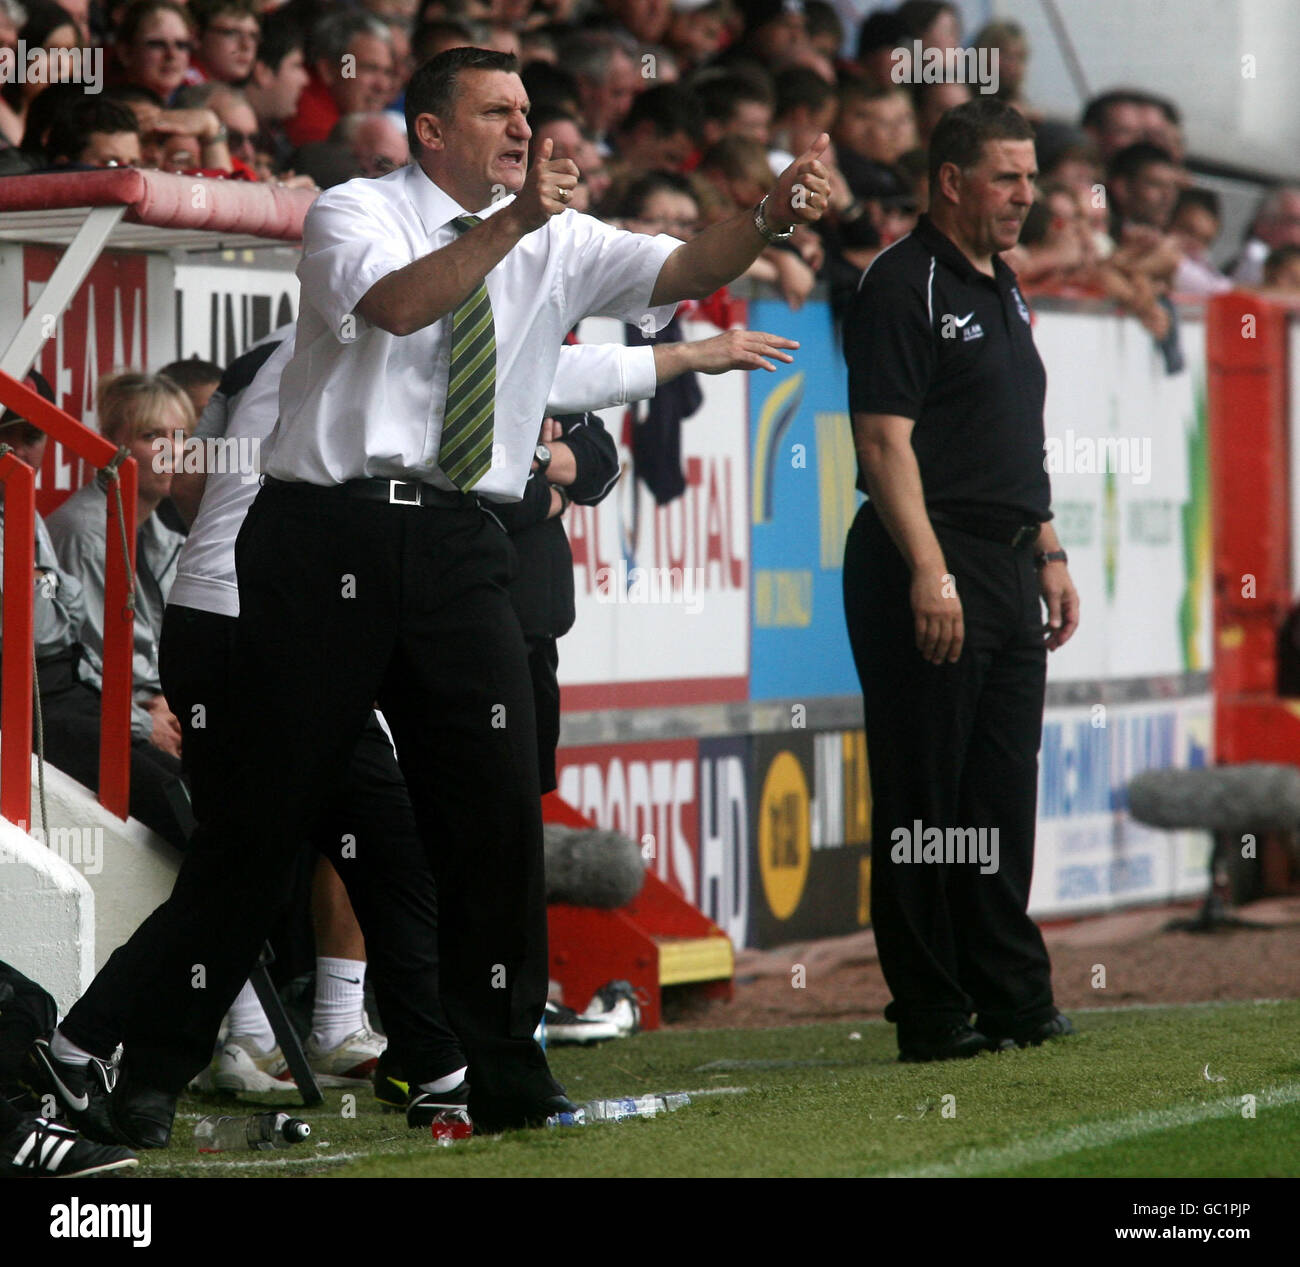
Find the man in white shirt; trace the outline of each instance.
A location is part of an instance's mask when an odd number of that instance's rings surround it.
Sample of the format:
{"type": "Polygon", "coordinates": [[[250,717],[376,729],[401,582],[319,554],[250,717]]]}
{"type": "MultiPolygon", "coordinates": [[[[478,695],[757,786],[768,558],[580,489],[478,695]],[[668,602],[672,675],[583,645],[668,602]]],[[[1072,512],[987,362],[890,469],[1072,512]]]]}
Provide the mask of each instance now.
{"type": "MultiPolygon", "coordinates": [[[[571,160],[551,161],[549,143],[528,171],[527,99],[510,55],[462,48],[440,54],[413,75],[405,99],[414,163],[380,180],[354,180],[321,195],[305,222],[301,304],[294,354],[282,377],[279,422],[262,455],[267,478],[237,540],[240,613],[234,665],[245,750],[228,798],[196,834],[173,893],[100,974],[134,974],[134,989],[151,1001],[131,1016],[110,1118],[120,1137],[151,1148],[167,1145],[177,1092],[206,1061],[220,1017],[237,992],[282,896],[282,881],[306,826],[314,822],[376,699],[389,722],[439,890],[441,987],[447,1014],[469,1057],[470,1113],[479,1132],[537,1124],[569,1105],[532,1036],[547,995],[546,926],[533,704],[523,640],[505,590],[512,562],[507,536],[484,508],[522,496],[564,334],[586,315],[611,315],[650,331],[663,327],[680,299],[706,296],[741,273],[770,241],[820,217],[829,198],[822,139],[783,174],[762,204],[704,232],[689,243],[623,232],[565,208],[579,175],[571,160]]],[[[60,1031],[80,1047],[77,1004],[60,1031]]]]}

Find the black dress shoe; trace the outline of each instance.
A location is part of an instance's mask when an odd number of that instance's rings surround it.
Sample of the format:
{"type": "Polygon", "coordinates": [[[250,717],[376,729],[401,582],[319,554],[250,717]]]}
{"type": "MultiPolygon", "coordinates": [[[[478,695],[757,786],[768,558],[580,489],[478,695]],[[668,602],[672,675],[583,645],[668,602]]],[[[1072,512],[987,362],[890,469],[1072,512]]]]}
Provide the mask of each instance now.
{"type": "Polygon", "coordinates": [[[117,1141],[132,1149],[160,1149],[168,1147],[178,1099],[177,1095],[139,1084],[131,1075],[128,1068],[123,1066],[109,1102],[109,1117],[117,1141]]]}
{"type": "Polygon", "coordinates": [[[507,1130],[544,1126],[548,1118],[557,1114],[575,1112],[578,1107],[565,1094],[557,1094],[534,1100],[484,1104],[476,1101],[471,1103],[470,1114],[475,1135],[497,1134],[507,1130]]]}
{"type": "Polygon", "coordinates": [[[922,1034],[900,1032],[900,1062],[913,1063],[970,1058],[983,1052],[995,1050],[997,1045],[991,1039],[964,1022],[957,1022],[946,1028],[922,1034]]]}
{"type": "Polygon", "coordinates": [[[1054,1017],[1028,1030],[1013,1036],[1018,1045],[1022,1047],[1041,1045],[1045,1042],[1055,1038],[1072,1035],[1076,1032],[1070,1020],[1061,1013],[1057,1013],[1054,1017]]]}

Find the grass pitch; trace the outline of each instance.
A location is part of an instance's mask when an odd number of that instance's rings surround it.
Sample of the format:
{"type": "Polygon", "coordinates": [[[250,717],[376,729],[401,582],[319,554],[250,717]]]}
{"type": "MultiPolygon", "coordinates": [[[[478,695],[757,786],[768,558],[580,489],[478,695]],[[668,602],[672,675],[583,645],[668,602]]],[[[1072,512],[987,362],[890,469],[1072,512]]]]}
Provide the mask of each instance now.
{"type": "Polygon", "coordinates": [[[383,1113],[366,1089],[355,1097],[355,1116],[346,1115],[342,1092],[328,1092],[325,1107],[301,1113],[314,1127],[311,1140],[283,1151],[199,1156],[192,1141],[194,1121],[205,1112],[256,1112],[256,1108],[193,1095],[182,1100],[170,1149],[141,1155],[138,1174],[152,1176],[336,1175],[349,1177],[734,1176],[1040,1176],[1251,1177],[1300,1175],[1300,1000],[1073,1013],[1078,1035],[1035,1049],[940,1064],[898,1065],[892,1027],[878,1022],[739,1031],[655,1032],[589,1049],[552,1047],[551,1064],[574,1100],[688,1090],[693,1104],[661,1118],[565,1129],[516,1132],[437,1148],[426,1133],[408,1130],[401,1115],[383,1113]]]}

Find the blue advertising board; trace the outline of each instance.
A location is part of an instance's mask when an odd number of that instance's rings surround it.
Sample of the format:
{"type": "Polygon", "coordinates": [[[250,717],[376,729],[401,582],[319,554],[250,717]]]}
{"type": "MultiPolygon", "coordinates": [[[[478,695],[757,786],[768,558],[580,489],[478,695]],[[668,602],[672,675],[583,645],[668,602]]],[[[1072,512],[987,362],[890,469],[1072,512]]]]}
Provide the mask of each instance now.
{"type": "Polygon", "coordinates": [[[847,404],[846,370],[831,330],[829,305],[815,302],[794,313],[780,301],[758,300],[749,305],[749,327],[795,338],[801,345],[791,365],[780,365],[776,373],[756,373],[750,378],[750,504],[752,579],[751,698],[758,700],[858,694],[859,688],[845,628],[842,593],[842,561],[845,538],[861,498],[854,488],[856,464],[847,404]]]}

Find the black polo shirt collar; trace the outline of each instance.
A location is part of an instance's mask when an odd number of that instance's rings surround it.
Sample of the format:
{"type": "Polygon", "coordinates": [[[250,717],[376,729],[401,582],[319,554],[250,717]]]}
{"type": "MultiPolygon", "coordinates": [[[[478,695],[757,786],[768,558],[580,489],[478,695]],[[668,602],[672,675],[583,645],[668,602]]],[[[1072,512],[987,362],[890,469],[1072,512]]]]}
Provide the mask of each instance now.
{"type": "Polygon", "coordinates": [[[984,283],[1005,291],[1015,284],[1016,275],[997,253],[993,255],[994,276],[981,272],[949,237],[937,228],[927,214],[919,217],[913,233],[925,247],[937,260],[959,276],[963,281],[984,283]]]}

